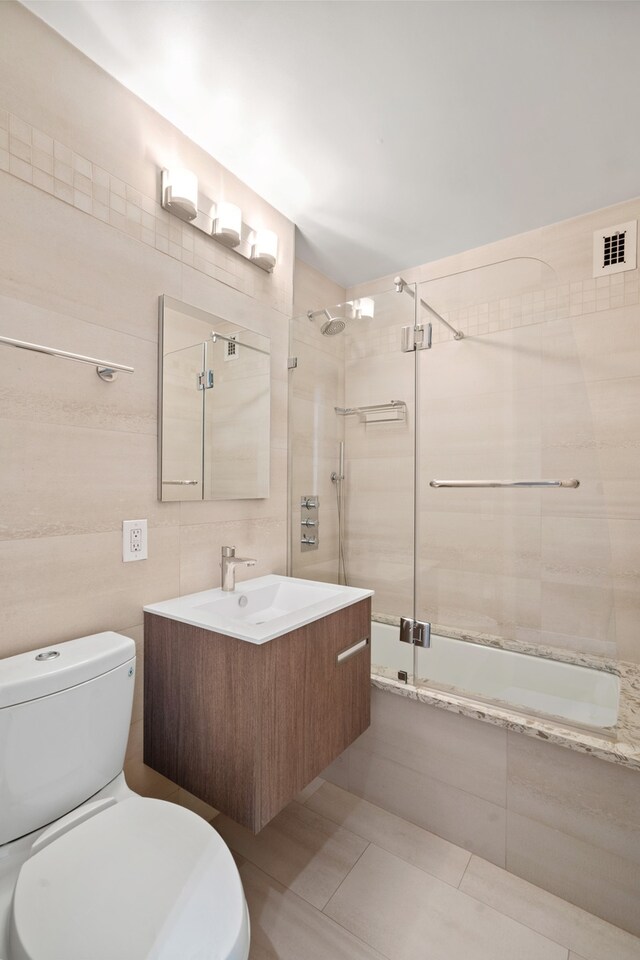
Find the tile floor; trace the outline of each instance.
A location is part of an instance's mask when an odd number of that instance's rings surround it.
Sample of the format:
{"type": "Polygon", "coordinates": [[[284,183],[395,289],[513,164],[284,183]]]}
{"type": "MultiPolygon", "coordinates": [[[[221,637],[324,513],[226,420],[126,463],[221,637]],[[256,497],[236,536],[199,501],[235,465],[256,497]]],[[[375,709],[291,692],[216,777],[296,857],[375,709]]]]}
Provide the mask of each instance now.
{"type": "Polygon", "coordinates": [[[544,960],[640,960],[640,939],[512,875],[490,863],[326,781],[317,779],[256,837],[220,814],[213,823],[237,857],[253,924],[250,960],[544,960]]]}

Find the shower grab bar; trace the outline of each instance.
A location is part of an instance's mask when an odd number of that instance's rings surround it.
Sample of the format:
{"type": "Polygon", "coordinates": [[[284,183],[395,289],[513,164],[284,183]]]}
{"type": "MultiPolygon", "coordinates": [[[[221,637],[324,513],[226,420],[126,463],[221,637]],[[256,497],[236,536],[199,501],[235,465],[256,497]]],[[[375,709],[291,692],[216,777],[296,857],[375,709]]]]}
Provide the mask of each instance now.
{"type": "Polygon", "coordinates": [[[473,481],[451,480],[434,480],[430,480],[430,486],[434,488],[446,487],[449,488],[493,488],[540,487],[550,487],[577,488],[580,483],[578,479],[556,480],[518,480],[496,481],[473,481]]]}
{"type": "Polygon", "coordinates": [[[95,365],[99,376],[108,381],[115,379],[116,370],[128,373],[134,373],[134,368],[126,365],[102,361],[98,359],[54,348],[6,337],[0,335],[0,343],[10,346],[37,352],[61,358],[95,365]]]}
{"type": "Polygon", "coordinates": [[[400,416],[384,418],[377,418],[374,422],[402,422],[406,419],[407,406],[406,402],[393,400],[386,403],[347,408],[334,407],[336,414],[342,416],[358,415],[365,423],[368,414],[372,414],[381,413],[385,411],[396,411],[400,416]]]}
{"type": "Polygon", "coordinates": [[[164,485],[198,485],[199,481],[197,480],[187,480],[167,481],[163,480],[162,483],[164,485]]]}

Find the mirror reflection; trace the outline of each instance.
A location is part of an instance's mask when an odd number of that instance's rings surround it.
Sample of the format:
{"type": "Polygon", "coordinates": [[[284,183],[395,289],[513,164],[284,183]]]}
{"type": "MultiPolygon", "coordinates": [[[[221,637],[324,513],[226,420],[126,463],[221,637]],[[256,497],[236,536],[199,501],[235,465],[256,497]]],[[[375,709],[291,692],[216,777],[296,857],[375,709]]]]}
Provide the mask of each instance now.
{"type": "Polygon", "coordinates": [[[217,315],[164,296],[160,298],[159,445],[159,500],[168,501],[266,498],[269,494],[270,412],[270,342],[268,338],[217,315]]]}

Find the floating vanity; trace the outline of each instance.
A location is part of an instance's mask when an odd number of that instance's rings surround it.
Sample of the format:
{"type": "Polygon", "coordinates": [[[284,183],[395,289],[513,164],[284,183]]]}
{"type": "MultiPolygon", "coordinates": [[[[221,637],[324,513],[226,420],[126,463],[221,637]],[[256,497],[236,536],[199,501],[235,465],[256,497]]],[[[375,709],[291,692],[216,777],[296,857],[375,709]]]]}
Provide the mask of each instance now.
{"type": "Polygon", "coordinates": [[[271,575],[240,583],[234,592],[210,590],[145,607],[145,670],[144,763],[256,833],[370,725],[370,640],[372,591],[271,575]]]}

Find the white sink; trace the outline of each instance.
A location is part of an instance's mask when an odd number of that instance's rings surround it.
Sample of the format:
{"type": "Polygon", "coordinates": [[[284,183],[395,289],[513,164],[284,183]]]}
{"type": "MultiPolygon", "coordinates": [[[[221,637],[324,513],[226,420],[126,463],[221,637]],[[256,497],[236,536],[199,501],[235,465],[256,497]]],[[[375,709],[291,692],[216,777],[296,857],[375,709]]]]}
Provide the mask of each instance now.
{"type": "Polygon", "coordinates": [[[146,606],[144,611],[257,644],[265,642],[373,595],[373,591],[274,575],[270,575],[238,583],[234,592],[224,592],[218,588],[146,606]]]}

